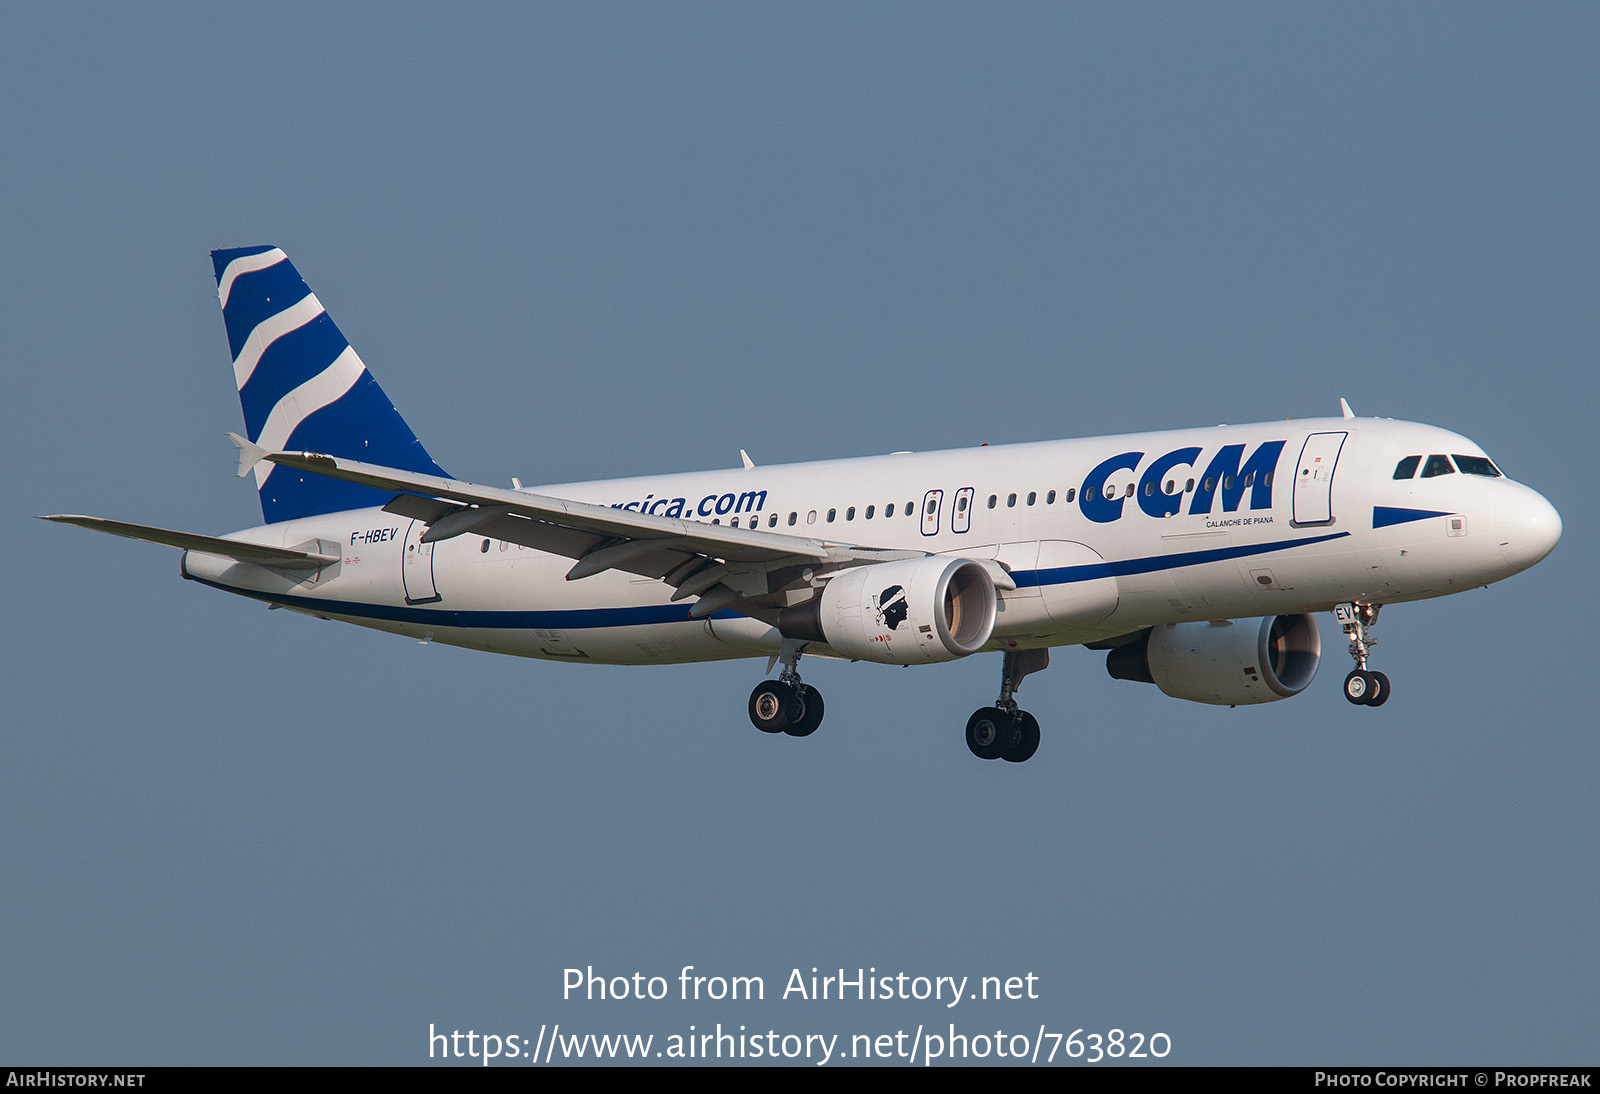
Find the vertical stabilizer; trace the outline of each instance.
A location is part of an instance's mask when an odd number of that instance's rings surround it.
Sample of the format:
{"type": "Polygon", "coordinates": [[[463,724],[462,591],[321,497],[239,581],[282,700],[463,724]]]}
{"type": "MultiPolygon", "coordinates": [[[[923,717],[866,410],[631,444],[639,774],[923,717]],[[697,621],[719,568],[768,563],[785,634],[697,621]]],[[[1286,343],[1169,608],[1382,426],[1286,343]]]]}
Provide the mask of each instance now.
{"type": "MultiPolygon", "coordinates": [[[[212,258],[248,440],[261,449],[317,452],[427,474],[444,476],[281,249],[269,245],[212,251],[212,258]]],[[[253,466],[264,518],[269,523],[387,503],[390,493],[261,461],[253,466]]]]}

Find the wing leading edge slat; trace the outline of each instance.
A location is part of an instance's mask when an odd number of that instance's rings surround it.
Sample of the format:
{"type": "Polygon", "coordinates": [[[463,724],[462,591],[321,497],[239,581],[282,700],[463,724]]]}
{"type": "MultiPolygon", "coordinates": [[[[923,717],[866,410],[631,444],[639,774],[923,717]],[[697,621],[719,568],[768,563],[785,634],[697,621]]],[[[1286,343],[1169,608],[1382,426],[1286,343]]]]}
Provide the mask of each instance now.
{"type": "MultiPolygon", "coordinates": [[[[926,552],[881,548],[657,516],[520,491],[492,487],[317,454],[279,452],[263,458],[290,467],[399,493],[385,510],[436,524],[455,522],[461,529],[581,560],[596,550],[609,550],[629,541],[661,540],[659,551],[617,550],[614,568],[660,578],[693,556],[767,569],[811,563],[835,565],[922,557],[926,552]],[[468,507],[495,512],[474,517],[468,507]]],[[[599,571],[586,565],[575,574],[575,579],[599,571]]]]}
{"type": "Polygon", "coordinates": [[[561,528],[621,539],[671,539],[673,548],[735,561],[756,563],[810,559],[821,562],[837,558],[840,546],[805,537],[701,523],[610,508],[606,506],[481,485],[321,455],[302,453],[271,453],[263,458],[290,467],[399,493],[421,494],[481,507],[504,506],[507,513],[561,528]]]}

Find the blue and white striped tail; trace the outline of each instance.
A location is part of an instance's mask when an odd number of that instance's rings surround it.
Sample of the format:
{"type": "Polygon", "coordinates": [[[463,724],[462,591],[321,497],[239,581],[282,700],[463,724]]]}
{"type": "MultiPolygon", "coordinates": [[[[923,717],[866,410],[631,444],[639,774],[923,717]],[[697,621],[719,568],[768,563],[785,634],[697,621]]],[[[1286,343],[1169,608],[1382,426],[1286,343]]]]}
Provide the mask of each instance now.
{"type": "MultiPolygon", "coordinates": [[[[447,476],[433,461],[281,249],[259,245],[211,252],[248,439],[263,449],[317,452],[421,473],[447,476]]],[[[270,523],[333,512],[384,505],[393,494],[261,461],[254,467],[264,518],[270,523]]]]}

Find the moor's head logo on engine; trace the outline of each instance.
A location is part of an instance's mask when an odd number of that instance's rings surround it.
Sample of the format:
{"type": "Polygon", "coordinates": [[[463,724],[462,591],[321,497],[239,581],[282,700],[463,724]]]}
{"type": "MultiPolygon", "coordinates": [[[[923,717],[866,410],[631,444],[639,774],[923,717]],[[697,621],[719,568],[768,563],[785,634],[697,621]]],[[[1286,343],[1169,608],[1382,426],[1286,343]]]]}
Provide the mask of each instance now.
{"type": "Polygon", "coordinates": [[[899,585],[892,585],[882,591],[876,599],[875,610],[880,624],[893,631],[906,620],[908,612],[906,598],[903,587],[899,585]]]}

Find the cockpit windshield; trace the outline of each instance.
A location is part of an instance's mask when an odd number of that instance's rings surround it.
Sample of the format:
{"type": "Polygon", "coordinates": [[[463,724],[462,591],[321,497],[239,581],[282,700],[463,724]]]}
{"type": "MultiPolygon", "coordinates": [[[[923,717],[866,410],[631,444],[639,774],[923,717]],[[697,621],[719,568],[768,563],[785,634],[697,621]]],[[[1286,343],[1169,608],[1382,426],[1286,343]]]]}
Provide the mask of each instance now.
{"type": "Polygon", "coordinates": [[[1501,472],[1491,460],[1483,456],[1453,454],[1454,461],[1458,469],[1464,474],[1491,477],[1502,477],[1501,472]]]}
{"type": "Polygon", "coordinates": [[[1408,455],[1398,462],[1393,474],[1394,480],[1408,480],[1415,477],[1420,463],[1422,467],[1420,478],[1429,478],[1452,474],[1458,470],[1463,474],[1487,477],[1503,477],[1502,471],[1486,456],[1455,454],[1449,456],[1442,454],[1432,454],[1427,457],[1424,465],[1422,455],[1408,455]]]}

